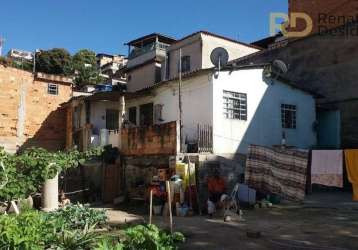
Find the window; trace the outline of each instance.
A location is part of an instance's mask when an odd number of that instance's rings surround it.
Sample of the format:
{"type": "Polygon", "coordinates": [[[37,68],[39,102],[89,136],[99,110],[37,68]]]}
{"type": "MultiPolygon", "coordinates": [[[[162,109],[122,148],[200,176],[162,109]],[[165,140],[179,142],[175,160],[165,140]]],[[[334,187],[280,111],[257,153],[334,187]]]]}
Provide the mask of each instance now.
{"type": "Polygon", "coordinates": [[[182,67],[181,69],[183,73],[186,72],[190,72],[191,68],[190,61],[190,56],[182,56],[181,61],[181,67],[182,67]]]}
{"type": "Polygon", "coordinates": [[[134,125],[137,125],[137,107],[131,107],[130,109],[129,107],[128,114],[129,112],[129,116],[128,118],[130,123],[134,125]]]}
{"type": "Polygon", "coordinates": [[[106,129],[111,130],[118,130],[119,128],[119,111],[117,110],[111,109],[107,109],[106,112],[106,129]]]}
{"type": "Polygon", "coordinates": [[[149,103],[140,106],[140,115],[139,113],[140,121],[140,126],[148,126],[153,125],[153,103],[149,103]]]}
{"type": "Polygon", "coordinates": [[[224,117],[228,119],[234,119],[247,121],[247,94],[227,91],[223,91],[224,112],[224,117]]]}
{"type": "Polygon", "coordinates": [[[292,129],[296,129],[296,107],[295,105],[281,104],[281,116],[282,128],[292,129]]]}
{"type": "Polygon", "coordinates": [[[48,94],[53,95],[58,95],[58,86],[57,84],[49,83],[48,84],[48,94]]]}

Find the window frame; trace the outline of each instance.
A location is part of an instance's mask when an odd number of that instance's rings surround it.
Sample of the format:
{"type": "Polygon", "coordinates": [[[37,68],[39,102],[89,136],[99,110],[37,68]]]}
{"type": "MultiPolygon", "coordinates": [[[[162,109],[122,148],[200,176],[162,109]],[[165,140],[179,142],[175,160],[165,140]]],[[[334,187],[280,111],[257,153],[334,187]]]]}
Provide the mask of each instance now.
{"type": "Polygon", "coordinates": [[[47,94],[50,95],[56,95],[56,97],[59,93],[59,88],[58,84],[54,83],[48,83],[47,88],[47,94]],[[53,91],[55,92],[52,92],[53,91]]]}
{"type": "Polygon", "coordinates": [[[237,92],[233,91],[223,90],[223,114],[225,119],[247,121],[248,117],[247,93],[237,92]],[[240,107],[234,107],[238,105],[240,107]],[[236,104],[234,103],[237,102],[236,104]]]}
{"type": "Polygon", "coordinates": [[[297,105],[282,103],[281,104],[281,127],[284,129],[297,129],[297,105]],[[288,119],[289,119],[289,121],[285,121],[288,119]]]}

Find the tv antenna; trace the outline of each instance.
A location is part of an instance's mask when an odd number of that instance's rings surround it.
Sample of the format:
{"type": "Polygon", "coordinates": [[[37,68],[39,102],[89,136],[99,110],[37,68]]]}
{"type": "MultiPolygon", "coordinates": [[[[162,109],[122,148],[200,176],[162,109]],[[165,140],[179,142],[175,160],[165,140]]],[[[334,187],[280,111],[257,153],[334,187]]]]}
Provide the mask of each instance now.
{"type": "Polygon", "coordinates": [[[210,57],[211,61],[213,64],[218,70],[220,73],[221,68],[227,65],[229,59],[229,55],[226,49],[221,47],[216,47],[211,53],[210,57]]]}
{"type": "Polygon", "coordinates": [[[0,56],[2,56],[2,51],[5,40],[6,39],[3,39],[0,35],[0,56]]]}

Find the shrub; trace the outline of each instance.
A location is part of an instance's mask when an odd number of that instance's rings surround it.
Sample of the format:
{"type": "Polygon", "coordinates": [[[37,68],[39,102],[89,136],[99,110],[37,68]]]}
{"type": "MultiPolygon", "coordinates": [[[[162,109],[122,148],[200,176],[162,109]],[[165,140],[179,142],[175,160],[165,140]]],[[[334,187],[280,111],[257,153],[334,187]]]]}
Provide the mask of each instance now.
{"type": "Polygon", "coordinates": [[[160,229],[154,225],[138,225],[133,227],[130,227],[123,231],[123,235],[117,237],[111,236],[113,237],[108,236],[100,241],[97,245],[96,250],[159,250],[173,250],[178,249],[177,244],[185,241],[183,234],[176,232],[172,234],[160,229]]]}
{"type": "Polygon", "coordinates": [[[94,209],[90,208],[89,205],[76,204],[74,205],[70,205],[50,213],[47,216],[49,220],[53,221],[57,228],[62,227],[62,225],[67,229],[83,229],[87,226],[91,227],[94,226],[102,226],[106,223],[107,217],[104,210],[94,209]]]}
{"type": "Polygon", "coordinates": [[[49,243],[51,239],[51,235],[53,232],[51,229],[51,224],[47,222],[45,217],[42,213],[35,211],[27,211],[17,216],[11,215],[0,215],[0,249],[26,249],[33,249],[35,250],[40,249],[44,249],[49,243]]]}

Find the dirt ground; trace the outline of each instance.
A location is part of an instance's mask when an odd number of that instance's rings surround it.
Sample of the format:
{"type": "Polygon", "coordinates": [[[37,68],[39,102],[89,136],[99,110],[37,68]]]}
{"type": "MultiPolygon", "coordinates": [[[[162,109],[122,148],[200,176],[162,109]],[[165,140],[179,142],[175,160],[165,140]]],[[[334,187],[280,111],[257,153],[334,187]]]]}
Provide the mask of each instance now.
{"type": "MultiPolygon", "coordinates": [[[[335,194],[324,194],[310,196],[303,204],[298,204],[288,203],[270,208],[263,208],[251,210],[244,210],[243,221],[238,221],[234,218],[235,221],[228,222],[224,222],[221,217],[209,219],[205,216],[179,217],[174,217],[174,229],[183,233],[187,239],[186,243],[181,246],[181,249],[196,249],[215,250],[238,249],[242,250],[251,249],[280,249],[284,250],[289,249],[328,249],[358,249],[358,204],[350,201],[350,194],[339,193],[335,194]],[[256,238],[247,237],[247,232],[260,232],[262,237],[256,238]]],[[[123,211],[115,210],[108,210],[108,215],[111,223],[119,224],[126,223],[141,223],[147,219],[139,214],[131,214],[123,211]]],[[[167,219],[160,216],[153,219],[153,223],[163,227],[167,227],[168,223],[167,219]]]]}

